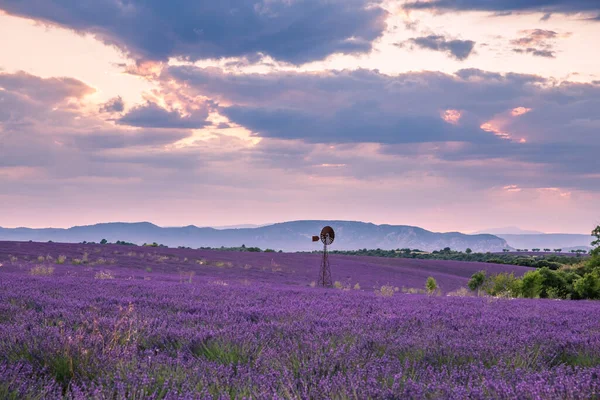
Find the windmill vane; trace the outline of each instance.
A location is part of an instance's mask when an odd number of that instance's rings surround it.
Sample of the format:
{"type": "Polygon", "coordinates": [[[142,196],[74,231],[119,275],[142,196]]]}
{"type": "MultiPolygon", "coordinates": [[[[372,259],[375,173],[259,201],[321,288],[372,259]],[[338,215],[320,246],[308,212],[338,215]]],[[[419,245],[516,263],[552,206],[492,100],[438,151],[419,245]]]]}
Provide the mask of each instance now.
{"type": "Polygon", "coordinates": [[[334,230],[329,226],[325,226],[322,230],[319,236],[313,236],[312,239],[313,242],[321,241],[324,245],[323,250],[323,255],[320,268],[318,283],[319,286],[326,287],[333,287],[330,265],[328,255],[328,246],[332,244],[335,238],[335,234],[334,230]]]}

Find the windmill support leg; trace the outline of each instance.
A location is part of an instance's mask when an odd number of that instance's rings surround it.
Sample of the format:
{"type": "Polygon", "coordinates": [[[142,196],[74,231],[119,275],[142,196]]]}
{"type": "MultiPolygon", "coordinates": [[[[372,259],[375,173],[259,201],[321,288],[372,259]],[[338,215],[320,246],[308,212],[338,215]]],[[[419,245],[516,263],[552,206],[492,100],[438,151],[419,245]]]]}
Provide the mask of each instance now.
{"type": "Polygon", "coordinates": [[[330,265],[328,255],[328,250],[327,245],[324,245],[323,256],[321,264],[320,272],[319,281],[320,286],[325,287],[332,287],[333,285],[332,281],[330,265]]]}

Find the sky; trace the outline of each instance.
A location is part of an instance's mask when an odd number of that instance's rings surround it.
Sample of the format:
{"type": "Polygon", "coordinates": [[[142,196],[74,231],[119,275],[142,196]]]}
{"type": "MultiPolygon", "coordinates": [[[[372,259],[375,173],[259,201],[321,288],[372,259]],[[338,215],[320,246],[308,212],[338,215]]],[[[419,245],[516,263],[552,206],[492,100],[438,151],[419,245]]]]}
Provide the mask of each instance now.
{"type": "Polygon", "coordinates": [[[544,232],[589,233],[600,220],[600,53],[596,51],[600,30],[600,3],[596,0],[233,0],[229,1],[181,0],[166,2],[159,0],[0,0],[0,227],[66,227],[116,221],[149,221],[162,226],[259,224],[304,219],[359,220],[382,224],[413,225],[436,231],[474,232],[507,225],[544,232]]]}

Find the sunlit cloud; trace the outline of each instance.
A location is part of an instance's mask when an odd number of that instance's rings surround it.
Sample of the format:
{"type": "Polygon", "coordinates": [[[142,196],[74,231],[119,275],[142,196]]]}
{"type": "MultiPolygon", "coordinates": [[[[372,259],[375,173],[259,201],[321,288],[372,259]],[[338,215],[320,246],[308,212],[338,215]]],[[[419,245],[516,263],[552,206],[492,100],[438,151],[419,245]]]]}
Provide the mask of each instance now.
{"type": "Polygon", "coordinates": [[[565,191],[559,188],[553,187],[550,187],[546,188],[538,188],[537,191],[542,194],[544,195],[548,195],[557,196],[561,198],[571,198],[572,192],[568,191],[565,191]]]}
{"type": "Polygon", "coordinates": [[[442,119],[448,123],[455,125],[457,125],[462,117],[462,113],[458,110],[450,109],[446,110],[442,113],[442,119]]]}
{"type": "Polygon", "coordinates": [[[481,129],[487,132],[493,133],[495,135],[503,139],[510,140],[511,136],[507,133],[503,131],[502,130],[497,124],[497,122],[492,120],[485,123],[480,126],[481,129]]]}
{"type": "Polygon", "coordinates": [[[516,185],[507,185],[509,186],[504,186],[503,189],[508,192],[521,192],[522,190],[521,188],[516,185]]]}
{"type": "Polygon", "coordinates": [[[517,107],[512,110],[511,114],[516,117],[519,116],[524,115],[532,111],[532,109],[531,108],[521,107],[517,107]]]}

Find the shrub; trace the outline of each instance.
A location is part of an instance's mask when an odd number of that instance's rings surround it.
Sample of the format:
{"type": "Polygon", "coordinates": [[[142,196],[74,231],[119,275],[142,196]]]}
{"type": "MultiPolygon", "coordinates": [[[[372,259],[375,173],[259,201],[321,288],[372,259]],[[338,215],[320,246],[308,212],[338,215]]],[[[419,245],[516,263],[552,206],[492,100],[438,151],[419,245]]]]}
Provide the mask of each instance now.
{"type": "Polygon", "coordinates": [[[494,276],[491,280],[490,288],[488,290],[488,294],[493,296],[508,297],[518,297],[521,292],[521,281],[512,274],[505,273],[501,273],[494,276]]]}
{"type": "Polygon", "coordinates": [[[523,297],[532,298],[539,298],[542,291],[543,281],[543,277],[538,270],[528,272],[523,276],[521,286],[521,293],[523,297]]]}
{"type": "Polygon", "coordinates": [[[39,262],[43,262],[45,261],[45,257],[43,256],[38,256],[37,261],[39,262]]]}
{"type": "Polygon", "coordinates": [[[37,265],[39,266],[34,266],[30,271],[31,276],[32,275],[43,276],[48,276],[53,274],[54,273],[54,269],[55,268],[42,265],[37,265]]]}
{"type": "Polygon", "coordinates": [[[377,289],[375,292],[377,296],[386,297],[391,297],[393,296],[395,291],[393,286],[389,285],[384,285],[380,287],[382,288],[377,289]]]}
{"type": "Polygon", "coordinates": [[[435,292],[438,288],[438,286],[436,280],[432,277],[428,277],[425,285],[427,292],[431,294],[435,292]]]}
{"type": "Polygon", "coordinates": [[[487,277],[487,274],[484,270],[474,273],[468,283],[468,287],[473,291],[481,290],[483,286],[486,281],[487,277]]]}
{"type": "Polygon", "coordinates": [[[147,267],[145,270],[145,271],[150,273],[151,272],[153,271],[151,267],[147,267]]]}
{"type": "Polygon", "coordinates": [[[403,287],[402,290],[403,293],[410,294],[424,294],[427,292],[423,289],[413,288],[407,288],[403,287]]]}
{"type": "Polygon", "coordinates": [[[474,296],[472,292],[469,289],[462,287],[454,291],[448,293],[447,296],[454,297],[470,297],[474,296]]]}
{"type": "Polygon", "coordinates": [[[360,290],[360,288],[361,288],[359,283],[356,283],[353,288],[355,290],[360,290]]]}
{"type": "Polygon", "coordinates": [[[74,258],[76,259],[72,259],[71,263],[74,265],[80,265],[82,264],[82,260],[80,259],[74,258]]]}
{"type": "Polygon", "coordinates": [[[600,299],[600,277],[597,269],[594,272],[585,274],[584,276],[578,279],[574,283],[574,290],[580,298],[587,299],[600,299]]]}
{"type": "Polygon", "coordinates": [[[63,255],[59,255],[56,262],[58,263],[56,264],[64,264],[67,258],[67,257],[63,255]]]}
{"type": "Polygon", "coordinates": [[[95,274],[94,278],[97,279],[103,280],[114,279],[114,275],[109,271],[100,271],[95,274]]]}

